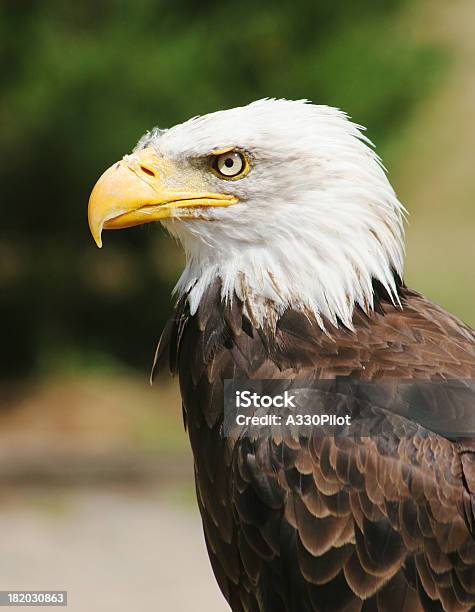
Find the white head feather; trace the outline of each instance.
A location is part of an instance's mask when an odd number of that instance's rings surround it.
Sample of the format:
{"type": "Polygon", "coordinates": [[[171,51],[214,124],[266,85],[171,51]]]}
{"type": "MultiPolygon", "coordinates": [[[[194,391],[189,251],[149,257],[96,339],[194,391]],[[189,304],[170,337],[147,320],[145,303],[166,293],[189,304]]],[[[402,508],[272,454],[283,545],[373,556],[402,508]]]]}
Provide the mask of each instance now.
{"type": "Polygon", "coordinates": [[[143,137],[136,147],[154,146],[158,153],[178,164],[195,185],[238,196],[239,203],[230,207],[201,209],[195,220],[171,219],[162,224],[181,241],[188,262],[176,288],[179,295],[188,294],[191,311],[195,311],[207,287],[218,277],[222,280],[223,299],[232,299],[234,293],[248,302],[251,316],[261,324],[290,307],[312,312],[323,327],[323,318],[338,326],[339,321],[351,329],[355,304],[367,311],[373,308],[373,278],[381,283],[395,302],[399,301],[393,273],[402,278],[404,253],[403,232],[404,209],[394,193],[378,157],[369,146],[360,126],[353,123],[340,110],[299,101],[264,99],[248,105],[195,118],[165,131],[154,130],[143,137]],[[193,161],[230,146],[249,152],[251,169],[240,181],[226,181],[209,172],[197,178],[193,161]]]}

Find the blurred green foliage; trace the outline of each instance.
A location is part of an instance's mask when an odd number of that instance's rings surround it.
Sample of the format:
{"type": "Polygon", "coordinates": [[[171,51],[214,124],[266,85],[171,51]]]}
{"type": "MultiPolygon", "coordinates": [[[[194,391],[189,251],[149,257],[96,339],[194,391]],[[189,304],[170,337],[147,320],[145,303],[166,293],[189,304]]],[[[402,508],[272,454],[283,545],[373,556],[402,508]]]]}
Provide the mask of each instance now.
{"type": "Polygon", "coordinates": [[[73,353],[88,363],[101,363],[107,354],[127,365],[148,367],[157,337],[171,307],[170,292],[181,265],[181,256],[158,228],[148,226],[116,234],[108,232],[104,252],[98,252],[87,230],[86,207],[91,187],[102,170],[131,149],[143,132],[156,124],[165,127],[194,115],[246,103],[263,96],[305,98],[343,108],[360,123],[370,126],[369,135],[380,146],[389,140],[416,104],[427,97],[443,65],[444,51],[412,38],[399,20],[407,2],[392,0],[260,2],[242,0],[238,3],[188,0],[80,0],[4,0],[0,5],[0,149],[2,153],[0,176],[2,210],[0,233],[0,314],[2,325],[2,377],[28,375],[73,353]]]}

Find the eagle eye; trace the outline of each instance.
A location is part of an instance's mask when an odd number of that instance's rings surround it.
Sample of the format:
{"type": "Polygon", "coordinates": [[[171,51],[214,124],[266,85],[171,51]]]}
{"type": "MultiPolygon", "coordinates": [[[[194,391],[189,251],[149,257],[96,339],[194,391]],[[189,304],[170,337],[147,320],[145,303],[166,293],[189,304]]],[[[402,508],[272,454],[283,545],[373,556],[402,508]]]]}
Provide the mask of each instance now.
{"type": "Polygon", "coordinates": [[[234,179],[239,178],[247,172],[248,168],[248,161],[244,154],[238,151],[232,150],[214,156],[212,162],[212,168],[219,177],[227,179],[234,179]]]}

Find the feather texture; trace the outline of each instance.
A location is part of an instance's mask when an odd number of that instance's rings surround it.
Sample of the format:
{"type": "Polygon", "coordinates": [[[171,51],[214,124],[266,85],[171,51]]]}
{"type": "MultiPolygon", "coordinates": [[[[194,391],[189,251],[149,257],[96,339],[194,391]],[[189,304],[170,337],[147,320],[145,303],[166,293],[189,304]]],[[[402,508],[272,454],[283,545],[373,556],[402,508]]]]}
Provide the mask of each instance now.
{"type": "Polygon", "coordinates": [[[316,319],[291,308],[282,313],[273,332],[255,328],[246,316],[245,304],[237,297],[223,302],[221,284],[215,281],[193,315],[184,296],[161,339],[155,363],[161,367],[167,361],[173,373],[178,373],[194,460],[197,495],[209,554],[217,581],[232,610],[254,612],[348,610],[362,611],[475,610],[475,391],[463,382],[475,376],[475,336],[472,330],[418,294],[401,286],[402,310],[381,293],[371,315],[356,308],[351,332],[343,327],[324,332],[316,319]],[[316,431],[296,433],[284,428],[263,436],[256,427],[244,426],[231,436],[223,436],[223,387],[225,378],[288,380],[290,387],[302,379],[328,380],[323,402],[341,403],[342,409],[367,411],[378,421],[383,413],[385,426],[376,436],[318,436],[316,431]],[[453,436],[438,430],[447,420],[456,424],[453,436]],[[434,382],[420,389],[420,380],[434,382]]]}

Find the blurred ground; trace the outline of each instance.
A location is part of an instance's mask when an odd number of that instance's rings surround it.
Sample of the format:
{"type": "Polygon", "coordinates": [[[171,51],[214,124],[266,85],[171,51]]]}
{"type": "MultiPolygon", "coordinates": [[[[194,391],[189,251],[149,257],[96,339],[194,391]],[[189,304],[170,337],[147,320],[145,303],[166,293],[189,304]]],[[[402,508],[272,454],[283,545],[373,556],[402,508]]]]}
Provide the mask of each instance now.
{"type": "Polygon", "coordinates": [[[65,371],[25,385],[0,388],[0,479],[26,485],[39,481],[52,485],[68,483],[84,485],[119,480],[123,482],[188,478],[191,456],[183,426],[180,402],[176,382],[166,378],[159,380],[151,387],[146,375],[140,376],[125,369],[121,374],[100,372],[78,372],[73,376],[65,371]]]}
{"type": "Polygon", "coordinates": [[[91,374],[72,378],[67,375],[5,392],[0,397],[0,589],[68,589],[68,609],[74,612],[176,611],[201,609],[213,612],[227,609],[213,577],[207,556],[193,490],[192,461],[181,419],[181,411],[176,385],[161,379],[151,389],[146,378],[129,373],[121,375],[91,374]]]}
{"type": "MultiPolygon", "coordinates": [[[[223,612],[227,607],[212,576],[197,514],[172,504],[166,497],[161,498],[147,491],[106,489],[70,492],[51,490],[30,492],[26,495],[16,492],[3,501],[0,511],[0,524],[2,559],[1,589],[49,589],[68,590],[68,611],[75,612],[95,611],[100,612],[179,612],[200,609],[210,612],[223,612]]],[[[20,606],[17,610],[32,610],[20,606]]]]}

